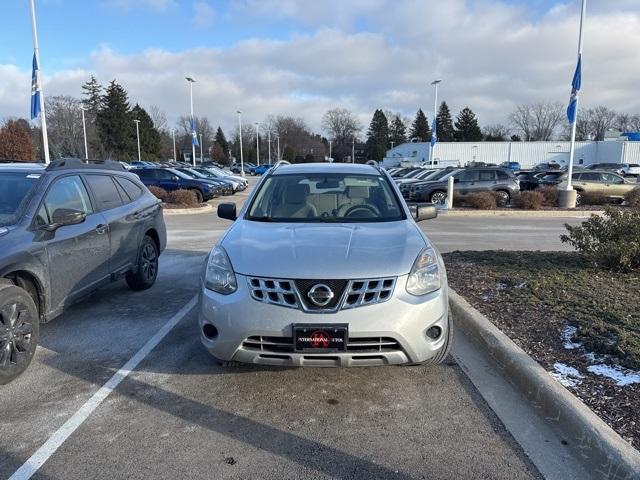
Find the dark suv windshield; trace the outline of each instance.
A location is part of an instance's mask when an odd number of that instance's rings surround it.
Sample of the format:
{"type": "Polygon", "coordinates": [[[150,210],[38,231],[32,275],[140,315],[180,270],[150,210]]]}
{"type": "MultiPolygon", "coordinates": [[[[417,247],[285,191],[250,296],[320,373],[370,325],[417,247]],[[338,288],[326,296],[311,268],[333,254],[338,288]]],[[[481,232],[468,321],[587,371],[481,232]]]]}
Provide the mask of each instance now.
{"type": "Polygon", "coordinates": [[[248,216],[248,220],[282,222],[381,222],[401,220],[405,218],[401,205],[385,177],[374,175],[348,174],[288,174],[269,177],[262,185],[250,207],[248,216]]]}
{"type": "Polygon", "coordinates": [[[15,224],[19,219],[27,203],[32,189],[40,176],[40,174],[0,172],[0,226],[6,226],[15,224]]]}

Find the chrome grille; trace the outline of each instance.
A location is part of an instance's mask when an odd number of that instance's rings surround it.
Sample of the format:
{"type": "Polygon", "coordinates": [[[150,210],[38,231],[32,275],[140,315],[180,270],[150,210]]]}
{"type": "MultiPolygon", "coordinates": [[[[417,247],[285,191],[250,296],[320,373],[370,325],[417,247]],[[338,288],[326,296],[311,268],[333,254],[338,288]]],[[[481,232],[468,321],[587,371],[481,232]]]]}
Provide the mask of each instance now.
{"type": "Polygon", "coordinates": [[[252,298],[262,302],[293,308],[300,308],[298,297],[294,289],[293,282],[289,280],[250,277],[248,280],[252,298]]]}
{"type": "Polygon", "coordinates": [[[354,280],[350,282],[342,308],[347,309],[373,304],[385,302],[391,298],[396,282],[396,278],[381,278],[377,279],[354,280]]]}
{"type": "MultiPolygon", "coordinates": [[[[346,349],[347,353],[374,353],[379,352],[386,353],[396,351],[402,351],[400,344],[395,339],[388,337],[349,337],[346,349]]],[[[250,336],[241,344],[244,348],[252,350],[258,350],[262,352],[278,354],[294,352],[293,337],[250,336]]]]}

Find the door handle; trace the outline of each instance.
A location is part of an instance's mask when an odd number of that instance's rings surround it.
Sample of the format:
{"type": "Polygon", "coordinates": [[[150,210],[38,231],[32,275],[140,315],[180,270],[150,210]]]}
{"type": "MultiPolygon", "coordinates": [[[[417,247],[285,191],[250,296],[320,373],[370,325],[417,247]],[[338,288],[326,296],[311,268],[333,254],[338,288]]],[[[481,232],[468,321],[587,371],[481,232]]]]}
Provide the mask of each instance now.
{"type": "Polygon", "coordinates": [[[95,229],[98,234],[103,234],[107,232],[108,228],[108,226],[104,224],[98,224],[95,229]]]}

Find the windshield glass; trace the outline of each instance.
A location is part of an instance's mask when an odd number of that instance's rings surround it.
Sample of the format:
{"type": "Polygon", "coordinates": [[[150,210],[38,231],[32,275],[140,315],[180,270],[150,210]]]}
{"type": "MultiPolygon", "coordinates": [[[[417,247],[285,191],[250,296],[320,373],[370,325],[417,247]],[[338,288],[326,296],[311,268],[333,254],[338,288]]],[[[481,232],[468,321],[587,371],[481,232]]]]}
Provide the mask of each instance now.
{"type": "Polygon", "coordinates": [[[16,224],[28,202],[29,197],[33,187],[39,178],[40,174],[18,173],[0,173],[0,226],[6,226],[16,224]]]}
{"type": "Polygon", "coordinates": [[[377,175],[345,174],[296,174],[272,176],[265,181],[257,193],[246,217],[250,220],[279,222],[378,222],[397,221],[405,218],[403,209],[385,177],[377,175]]]}

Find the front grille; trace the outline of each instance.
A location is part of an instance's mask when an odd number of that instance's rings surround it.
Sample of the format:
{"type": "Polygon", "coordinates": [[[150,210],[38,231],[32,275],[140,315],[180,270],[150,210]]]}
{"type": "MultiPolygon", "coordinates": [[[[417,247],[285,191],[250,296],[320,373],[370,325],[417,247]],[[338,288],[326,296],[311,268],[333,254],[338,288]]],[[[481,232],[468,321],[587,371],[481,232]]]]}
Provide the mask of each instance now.
{"type": "MultiPolygon", "coordinates": [[[[395,339],[388,337],[349,337],[346,349],[347,353],[385,353],[397,351],[403,351],[400,345],[395,339]]],[[[242,343],[242,347],[246,349],[268,353],[280,354],[294,352],[293,337],[250,336],[242,343]]]]}
{"type": "Polygon", "coordinates": [[[299,279],[293,280],[256,277],[248,277],[249,290],[252,298],[260,302],[313,312],[333,313],[342,309],[348,309],[380,303],[388,301],[392,296],[396,281],[395,277],[352,280],[335,280],[299,279]],[[313,287],[322,284],[330,288],[333,293],[332,299],[324,306],[315,305],[310,299],[308,294],[313,287]]]}

